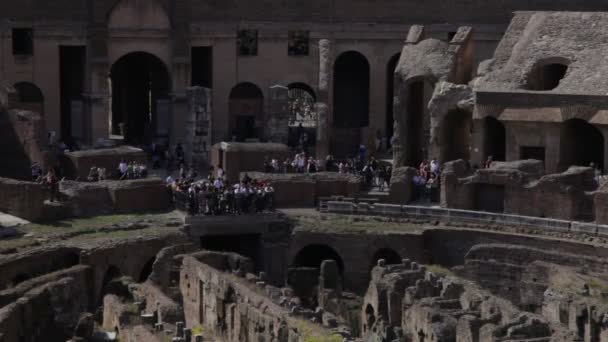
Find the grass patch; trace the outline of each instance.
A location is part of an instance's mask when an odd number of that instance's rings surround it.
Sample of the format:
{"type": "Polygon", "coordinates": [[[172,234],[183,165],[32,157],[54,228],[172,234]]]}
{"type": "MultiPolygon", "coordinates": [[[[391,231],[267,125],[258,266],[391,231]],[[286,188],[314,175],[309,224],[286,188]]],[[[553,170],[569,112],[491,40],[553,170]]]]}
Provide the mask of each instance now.
{"type": "Polygon", "coordinates": [[[303,320],[292,318],[290,324],[297,329],[301,337],[300,341],[307,342],[341,342],[344,340],[340,335],[332,334],[329,331],[322,327],[308,322],[303,320]]]}
{"type": "Polygon", "coordinates": [[[322,217],[317,215],[290,215],[289,217],[292,219],[296,229],[308,231],[333,232],[352,232],[383,231],[388,232],[405,231],[414,232],[423,230],[421,226],[413,223],[405,222],[396,222],[390,221],[386,218],[382,217],[351,216],[337,215],[326,215],[322,217]]]}
{"type": "Polygon", "coordinates": [[[455,276],[454,272],[447,268],[440,265],[433,264],[431,265],[426,265],[427,271],[443,276],[455,276]]]}
{"type": "Polygon", "coordinates": [[[55,240],[63,240],[67,239],[72,240],[92,239],[105,237],[116,238],[135,236],[143,233],[143,229],[152,233],[159,233],[163,231],[168,231],[167,224],[181,219],[182,215],[176,211],[171,212],[104,215],[84,218],[76,218],[44,223],[30,223],[19,227],[20,231],[27,235],[11,239],[0,240],[0,249],[22,249],[55,240]],[[148,226],[141,229],[125,230],[119,228],[131,224],[137,223],[142,223],[148,226]],[[112,231],[113,226],[117,228],[116,231],[112,231]],[[104,227],[104,231],[100,230],[104,227]]]}

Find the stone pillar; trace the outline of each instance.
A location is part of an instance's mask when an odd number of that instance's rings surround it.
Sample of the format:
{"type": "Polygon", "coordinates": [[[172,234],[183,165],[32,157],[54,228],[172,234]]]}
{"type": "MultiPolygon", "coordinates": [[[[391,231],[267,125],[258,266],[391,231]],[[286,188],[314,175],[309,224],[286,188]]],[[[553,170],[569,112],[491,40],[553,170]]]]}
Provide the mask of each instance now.
{"type": "Polygon", "coordinates": [[[188,113],[186,123],[186,133],[184,137],[184,146],[187,159],[189,164],[199,168],[210,164],[210,153],[212,142],[212,124],[211,101],[211,89],[196,86],[188,89],[187,91],[188,113]]]}
{"type": "Polygon", "coordinates": [[[171,72],[172,88],[169,118],[168,117],[165,123],[171,127],[165,127],[165,131],[169,131],[169,140],[171,144],[175,144],[179,142],[183,143],[186,136],[186,128],[188,119],[187,115],[188,111],[187,90],[189,83],[190,68],[189,58],[184,56],[174,56],[172,60],[172,67],[171,72]]]}
{"type": "Polygon", "coordinates": [[[332,42],[328,39],[321,39],[319,42],[319,80],[316,109],[317,115],[317,130],[316,153],[316,158],[323,160],[329,154],[330,146],[331,116],[332,117],[330,95],[330,88],[333,75],[332,71],[333,63],[332,42]]]}
{"type": "Polygon", "coordinates": [[[269,142],[288,144],[289,126],[288,128],[289,120],[289,107],[288,88],[282,85],[274,85],[269,88],[269,112],[266,119],[265,136],[269,142]]]}
{"type": "Polygon", "coordinates": [[[392,145],[393,155],[393,167],[396,168],[406,166],[405,147],[404,149],[405,137],[405,123],[407,96],[406,87],[400,77],[396,73],[394,76],[394,88],[395,86],[394,95],[393,108],[394,126],[393,130],[394,144],[392,145]]]}
{"type": "Polygon", "coordinates": [[[321,264],[320,270],[320,274],[319,283],[320,290],[325,289],[330,289],[336,291],[336,293],[339,297],[341,294],[342,286],[340,278],[340,270],[338,265],[335,260],[324,260],[321,264]]]}
{"type": "Polygon", "coordinates": [[[176,337],[180,338],[184,338],[184,322],[176,322],[176,337]]]}
{"type": "Polygon", "coordinates": [[[109,66],[107,60],[105,58],[92,61],[89,67],[91,71],[91,91],[84,95],[85,110],[84,127],[84,133],[83,140],[91,144],[100,139],[105,139],[109,137],[110,123],[110,113],[111,99],[109,79],[109,66]]]}

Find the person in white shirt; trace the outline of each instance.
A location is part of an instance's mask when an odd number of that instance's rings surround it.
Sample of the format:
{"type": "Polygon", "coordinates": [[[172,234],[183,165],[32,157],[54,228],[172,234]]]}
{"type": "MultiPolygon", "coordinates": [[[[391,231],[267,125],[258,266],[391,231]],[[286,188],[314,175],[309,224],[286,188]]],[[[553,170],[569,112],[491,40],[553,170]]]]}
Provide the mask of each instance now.
{"type": "Polygon", "coordinates": [[[431,173],[435,173],[433,174],[438,175],[439,173],[440,167],[439,169],[439,164],[436,159],[432,159],[430,165],[430,167],[431,173]]]}
{"type": "Polygon", "coordinates": [[[219,178],[217,178],[214,182],[214,187],[218,189],[224,188],[223,187],[223,181],[219,178]]]}
{"type": "Polygon", "coordinates": [[[225,173],[224,172],[223,168],[219,167],[217,169],[217,177],[218,179],[222,179],[223,181],[225,173]]]}

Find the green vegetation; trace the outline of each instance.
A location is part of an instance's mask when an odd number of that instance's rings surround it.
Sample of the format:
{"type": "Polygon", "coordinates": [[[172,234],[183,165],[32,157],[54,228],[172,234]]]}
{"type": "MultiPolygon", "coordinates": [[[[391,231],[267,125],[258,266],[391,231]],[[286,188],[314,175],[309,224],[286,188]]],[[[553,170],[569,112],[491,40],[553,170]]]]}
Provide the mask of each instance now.
{"type": "Polygon", "coordinates": [[[321,216],[317,215],[291,214],[289,217],[293,220],[296,229],[308,231],[331,232],[358,232],[375,231],[398,232],[418,232],[424,229],[421,225],[409,222],[397,222],[384,217],[362,216],[327,215],[321,216]]]}
{"type": "Polygon", "coordinates": [[[443,276],[455,276],[455,274],[448,268],[439,265],[433,264],[431,265],[426,265],[427,271],[443,276]]]}
{"type": "Polygon", "coordinates": [[[342,342],[342,337],[338,335],[333,334],[324,328],[322,327],[303,320],[293,318],[289,320],[291,325],[296,328],[300,335],[300,342],[342,342]]]}
{"type": "Polygon", "coordinates": [[[193,328],[192,329],[192,336],[194,336],[198,335],[203,334],[204,330],[202,325],[198,325],[193,328]]]}
{"type": "Polygon", "coordinates": [[[58,240],[84,241],[101,238],[123,238],[145,234],[160,234],[176,230],[178,228],[170,229],[167,225],[181,220],[181,214],[175,211],[160,213],[144,213],[117,215],[108,215],[69,219],[45,223],[32,223],[24,225],[18,228],[26,235],[11,239],[0,240],[0,249],[18,249],[35,246],[58,240]]]}

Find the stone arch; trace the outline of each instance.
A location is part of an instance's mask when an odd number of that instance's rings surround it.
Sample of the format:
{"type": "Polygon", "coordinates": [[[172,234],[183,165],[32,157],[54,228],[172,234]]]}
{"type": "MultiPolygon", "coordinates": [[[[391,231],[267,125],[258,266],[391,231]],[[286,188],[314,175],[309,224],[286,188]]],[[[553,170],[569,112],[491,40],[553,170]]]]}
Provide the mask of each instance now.
{"type": "Polygon", "coordinates": [[[560,82],[566,75],[571,61],[562,57],[554,57],[540,60],[533,66],[527,76],[526,83],[524,88],[528,90],[539,91],[547,91],[552,90],[558,87],[560,82]]]}
{"type": "Polygon", "coordinates": [[[575,118],[565,121],[562,125],[560,135],[560,160],[558,168],[561,172],[569,167],[574,165],[579,166],[588,166],[593,162],[597,168],[603,169],[604,163],[604,137],[599,129],[593,125],[582,119],[575,118]]]}
{"type": "Polygon", "coordinates": [[[18,101],[14,106],[19,109],[23,109],[32,111],[38,113],[42,115],[44,114],[44,97],[43,93],[39,87],[35,84],[30,82],[18,82],[14,84],[17,95],[16,97],[18,101]]]}
{"type": "Polygon", "coordinates": [[[448,112],[446,116],[443,118],[441,126],[440,151],[440,162],[445,162],[459,159],[470,160],[471,133],[472,131],[472,116],[471,112],[459,109],[448,112]]]}
{"type": "Polygon", "coordinates": [[[339,55],[334,63],[333,120],[334,127],[347,128],[359,128],[369,126],[370,85],[370,65],[366,57],[358,51],[348,51],[339,55]]]}
{"type": "Polygon", "coordinates": [[[122,56],[112,65],[110,75],[112,100],[110,116],[111,128],[111,134],[123,136],[126,141],[137,143],[141,143],[167,136],[169,123],[168,112],[169,96],[171,89],[171,82],[169,70],[164,62],[157,56],[147,52],[138,51],[129,53],[122,56]]]}
{"type": "Polygon", "coordinates": [[[386,73],[386,130],[387,144],[390,144],[391,138],[394,133],[394,99],[395,93],[394,89],[395,83],[395,71],[401,55],[401,53],[397,53],[391,57],[387,64],[386,73]]]}
{"type": "Polygon", "coordinates": [[[365,311],[364,323],[363,332],[366,332],[372,329],[376,321],[376,317],[374,309],[372,305],[368,303],[366,306],[365,311]]]}
{"type": "Polygon", "coordinates": [[[484,133],[483,142],[485,158],[492,156],[493,160],[498,161],[506,161],[506,131],[503,123],[491,116],[488,116],[483,119],[483,131],[484,133]]]}
{"type": "Polygon", "coordinates": [[[103,299],[108,290],[108,286],[112,280],[113,280],[122,276],[122,273],[119,268],[115,265],[111,265],[106,268],[106,269],[103,276],[101,284],[100,291],[99,303],[101,304],[103,303],[103,299]]]}
{"type": "Polygon", "coordinates": [[[237,84],[233,87],[229,95],[230,127],[232,137],[239,141],[243,141],[247,139],[258,138],[262,136],[261,132],[264,118],[264,96],[262,91],[256,84],[249,82],[245,82],[237,84]]]}
{"type": "Polygon", "coordinates": [[[383,259],[387,265],[400,264],[402,263],[402,259],[399,253],[394,250],[390,248],[379,248],[374,254],[371,261],[371,267],[376,266],[378,260],[383,259]]]}
{"type": "Polygon", "coordinates": [[[153,265],[156,260],[156,256],[149,258],[148,260],[144,265],[141,270],[139,276],[139,282],[145,282],[153,271],[153,265]]]}
{"type": "Polygon", "coordinates": [[[107,19],[109,29],[151,29],[155,30],[164,29],[170,29],[171,22],[166,10],[162,4],[156,0],[118,0],[114,5],[108,14],[107,19]]]}
{"type": "Polygon", "coordinates": [[[336,250],[325,244],[312,244],[304,247],[297,253],[292,262],[292,267],[311,267],[320,268],[321,263],[325,260],[335,260],[341,273],[344,273],[344,263],[342,258],[336,250]]]}
{"type": "Polygon", "coordinates": [[[288,85],[289,111],[289,146],[298,146],[301,133],[306,132],[308,135],[308,143],[313,146],[316,141],[316,128],[317,124],[316,105],[316,95],[314,89],[307,84],[302,82],[296,82],[288,85]]]}

